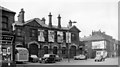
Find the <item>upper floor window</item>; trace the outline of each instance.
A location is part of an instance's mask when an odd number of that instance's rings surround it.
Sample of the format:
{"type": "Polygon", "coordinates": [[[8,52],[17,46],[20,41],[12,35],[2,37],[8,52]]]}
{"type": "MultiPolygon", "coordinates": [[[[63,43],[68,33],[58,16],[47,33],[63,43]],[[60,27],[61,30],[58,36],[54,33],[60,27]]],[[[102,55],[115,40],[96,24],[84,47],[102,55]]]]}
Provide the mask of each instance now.
{"type": "Polygon", "coordinates": [[[30,29],[30,35],[31,37],[35,37],[37,34],[37,30],[35,29],[30,29]]]}
{"type": "Polygon", "coordinates": [[[20,36],[22,35],[22,29],[17,29],[17,35],[20,36]]]}
{"type": "Polygon", "coordinates": [[[2,16],[2,29],[8,29],[8,17],[2,16]]]}

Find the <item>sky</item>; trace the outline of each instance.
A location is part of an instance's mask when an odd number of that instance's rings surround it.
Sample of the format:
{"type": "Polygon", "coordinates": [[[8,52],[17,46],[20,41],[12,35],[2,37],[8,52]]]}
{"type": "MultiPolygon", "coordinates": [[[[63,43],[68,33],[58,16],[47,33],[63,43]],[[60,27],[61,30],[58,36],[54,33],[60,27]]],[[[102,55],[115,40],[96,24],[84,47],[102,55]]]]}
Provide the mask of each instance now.
{"type": "Polygon", "coordinates": [[[92,32],[93,31],[97,31],[101,30],[101,31],[106,33],[108,35],[113,36],[113,38],[118,39],[118,1],[120,0],[0,0],[0,5],[13,11],[16,12],[15,19],[17,22],[17,18],[19,11],[20,13],[21,8],[23,8],[25,12],[25,21],[29,20],[33,18],[41,18],[45,17],[46,21],[46,24],[48,24],[48,15],[51,11],[52,17],[52,24],[54,25],[58,25],[58,20],[57,18],[60,13],[61,16],[61,24],[63,27],[67,27],[69,20],[78,22],[72,25],[75,25],[81,30],[80,35],[81,38],[85,36],[89,36],[92,32]]]}

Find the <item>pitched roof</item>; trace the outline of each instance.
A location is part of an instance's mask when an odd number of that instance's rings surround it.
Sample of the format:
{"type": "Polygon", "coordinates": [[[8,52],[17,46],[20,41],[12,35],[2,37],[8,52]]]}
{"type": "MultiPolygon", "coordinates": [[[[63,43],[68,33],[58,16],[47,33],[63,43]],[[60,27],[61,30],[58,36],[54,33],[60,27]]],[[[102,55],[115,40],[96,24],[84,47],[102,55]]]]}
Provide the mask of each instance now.
{"type": "Polygon", "coordinates": [[[101,40],[105,39],[105,38],[99,35],[94,35],[92,36],[84,37],[79,40],[82,41],[92,41],[97,40],[101,40]]]}
{"type": "Polygon", "coordinates": [[[76,29],[80,32],[81,32],[75,25],[69,28],[70,29],[75,28],[76,29]]]}
{"type": "MultiPolygon", "coordinates": [[[[16,22],[12,24],[14,25],[18,25],[22,26],[27,24],[35,20],[36,21],[42,26],[45,27],[49,28],[49,25],[43,23],[43,21],[38,18],[35,18],[31,19],[27,21],[24,23],[18,22],[20,21],[14,21],[16,22]]],[[[73,27],[62,27],[59,29],[65,30],[69,30],[73,28],[76,28],[79,32],[80,30],[75,26],[71,26],[73,27]]],[[[58,26],[52,25],[52,28],[58,29],[58,26]]]]}
{"type": "Polygon", "coordinates": [[[48,25],[44,24],[43,21],[42,21],[38,18],[35,18],[31,19],[25,22],[24,25],[35,20],[36,21],[42,26],[44,27],[48,27],[48,25]]]}
{"type": "Polygon", "coordinates": [[[8,9],[4,7],[0,6],[0,10],[3,10],[9,12],[15,13],[15,12],[8,9]]]}

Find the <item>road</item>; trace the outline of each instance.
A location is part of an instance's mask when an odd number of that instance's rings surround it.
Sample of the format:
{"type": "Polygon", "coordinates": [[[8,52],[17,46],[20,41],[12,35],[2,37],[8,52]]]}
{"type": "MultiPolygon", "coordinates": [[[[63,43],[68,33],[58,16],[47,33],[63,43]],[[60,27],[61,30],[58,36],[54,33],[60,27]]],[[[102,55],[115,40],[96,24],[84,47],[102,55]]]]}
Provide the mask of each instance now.
{"type": "MultiPolygon", "coordinates": [[[[47,64],[41,63],[32,63],[22,64],[22,65],[113,65],[118,65],[118,58],[108,58],[104,61],[100,62],[95,62],[94,59],[80,60],[78,60],[70,59],[70,62],[68,62],[68,59],[65,59],[60,62],[52,63],[45,63],[47,64]]],[[[20,63],[16,65],[21,65],[20,63]]]]}

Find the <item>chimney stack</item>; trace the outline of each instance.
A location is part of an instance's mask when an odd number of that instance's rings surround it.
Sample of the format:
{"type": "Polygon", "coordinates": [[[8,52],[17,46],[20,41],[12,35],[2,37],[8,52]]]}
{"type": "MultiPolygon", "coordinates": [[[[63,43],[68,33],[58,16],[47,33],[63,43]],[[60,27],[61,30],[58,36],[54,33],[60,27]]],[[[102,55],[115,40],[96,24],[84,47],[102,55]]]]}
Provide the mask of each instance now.
{"type": "Polygon", "coordinates": [[[49,16],[49,27],[52,27],[52,16],[50,12],[48,16],[49,16]]]}
{"type": "Polygon", "coordinates": [[[44,17],[42,18],[43,24],[45,24],[45,20],[46,21],[44,17]]]}
{"type": "Polygon", "coordinates": [[[69,23],[69,27],[73,26],[72,25],[72,21],[70,19],[69,23]]]}
{"type": "Polygon", "coordinates": [[[58,28],[61,28],[61,18],[59,13],[58,20],[58,28]]]}
{"type": "Polygon", "coordinates": [[[18,20],[19,22],[24,23],[24,16],[25,10],[24,12],[23,7],[19,13],[18,18],[18,20]]]}

